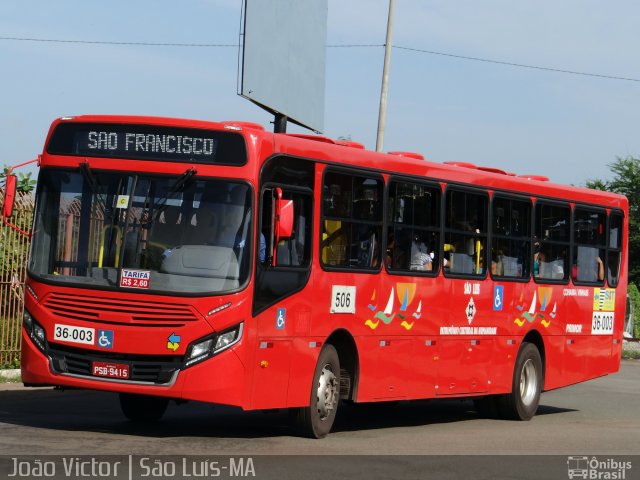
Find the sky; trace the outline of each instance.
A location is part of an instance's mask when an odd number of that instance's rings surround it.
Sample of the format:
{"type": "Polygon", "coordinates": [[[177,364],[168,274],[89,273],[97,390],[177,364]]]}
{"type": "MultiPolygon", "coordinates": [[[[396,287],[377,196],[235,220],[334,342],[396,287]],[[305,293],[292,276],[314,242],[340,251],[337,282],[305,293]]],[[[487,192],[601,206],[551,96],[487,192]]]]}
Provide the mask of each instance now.
{"type": "MultiPolygon", "coordinates": [[[[584,185],[589,178],[611,179],[609,166],[617,157],[640,156],[639,112],[640,64],[638,60],[640,4],[636,1],[558,0],[396,0],[392,45],[426,51],[636,80],[630,81],[510,66],[396,48],[392,49],[384,151],[417,151],[433,162],[459,161],[500,168],[520,174],[541,174],[561,184],[584,185]]],[[[237,94],[238,47],[180,47],[41,42],[0,39],[0,165],[21,163],[41,153],[50,123],[59,116],[86,114],[139,114],[210,120],[242,120],[258,122],[271,129],[272,116],[237,94]]],[[[0,37],[94,41],[238,45],[242,0],[111,0],[107,2],[80,0],[1,0],[0,5],[0,37]]],[[[375,150],[388,6],[388,0],[329,0],[324,134],[331,137],[349,137],[375,150]],[[347,47],[343,45],[377,45],[370,47],[347,47]]],[[[308,132],[299,127],[289,126],[289,132],[308,132]]]]}

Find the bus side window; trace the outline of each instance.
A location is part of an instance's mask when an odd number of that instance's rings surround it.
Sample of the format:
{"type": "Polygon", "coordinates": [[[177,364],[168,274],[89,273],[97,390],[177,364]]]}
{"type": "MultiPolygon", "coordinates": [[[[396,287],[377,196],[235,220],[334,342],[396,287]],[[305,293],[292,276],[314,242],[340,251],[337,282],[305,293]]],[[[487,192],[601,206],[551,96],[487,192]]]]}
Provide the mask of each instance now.
{"type": "MultiPolygon", "coordinates": [[[[553,283],[567,281],[569,277],[570,225],[571,212],[568,204],[555,204],[538,201],[535,205],[535,214],[534,248],[538,248],[535,244],[539,242],[539,251],[537,255],[538,265],[533,264],[534,276],[541,281],[549,280],[553,283]]],[[[536,253],[534,253],[534,261],[536,258],[536,253]]]]}
{"type": "Polygon", "coordinates": [[[606,236],[606,212],[589,209],[581,207],[575,207],[573,214],[573,237],[574,241],[572,275],[573,280],[578,282],[599,283],[605,279],[604,265],[606,236]]]}
{"type": "Polygon", "coordinates": [[[486,261],[487,251],[486,247],[487,237],[488,194],[449,188],[446,193],[445,208],[445,229],[444,244],[449,246],[448,272],[452,274],[479,276],[484,276],[486,272],[486,261]]]}
{"type": "Polygon", "coordinates": [[[529,263],[531,248],[531,200],[506,197],[501,194],[495,194],[492,200],[492,233],[491,256],[491,276],[496,277],[502,277],[514,279],[526,279],[530,276],[529,263]]]}
{"type": "Polygon", "coordinates": [[[322,260],[324,264],[337,266],[346,264],[346,260],[347,238],[346,234],[342,228],[342,222],[339,220],[326,220],[323,222],[322,245],[322,260]]]}
{"type": "Polygon", "coordinates": [[[382,237],[382,200],[383,182],[382,177],[374,177],[361,174],[334,171],[330,169],[325,174],[323,181],[323,207],[321,224],[321,259],[324,266],[331,267],[373,270],[380,268],[381,256],[379,241],[382,237]]]}
{"type": "Polygon", "coordinates": [[[608,241],[608,248],[606,264],[606,272],[608,284],[613,287],[617,286],[619,278],[622,252],[622,243],[623,217],[621,213],[613,212],[609,216],[608,241]]]}
{"type": "Polygon", "coordinates": [[[436,274],[439,266],[440,244],[440,204],[441,194],[440,187],[436,185],[396,180],[392,180],[389,185],[389,205],[387,217],[388,225],[385,267],[391,271],[400,271],[404,274],[409,271],[413,274],[419,273],[436,274]]]}

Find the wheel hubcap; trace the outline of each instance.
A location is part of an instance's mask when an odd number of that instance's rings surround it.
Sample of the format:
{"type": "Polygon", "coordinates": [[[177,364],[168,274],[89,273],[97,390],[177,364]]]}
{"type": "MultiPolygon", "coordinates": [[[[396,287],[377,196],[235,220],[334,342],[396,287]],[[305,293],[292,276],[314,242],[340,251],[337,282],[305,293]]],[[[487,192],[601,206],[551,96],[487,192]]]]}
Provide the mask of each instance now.
{"type": "Polygon", "coordinates": [[[337,378],[331,369],[330,365],[326,364],[323,368],[319,379],[317,391],[317,409],[321,420],[325,420],[331,413],[334,410],[338,400],[339,391],[337,378]]]}
{"type": "Polygon", "coordinates": [[[520,396],[524,405],[531,405],[536,397],[538,381],[537,378],[537,371],[534,362],[529,358],[524,364],[521,371],[520,382],[520,396]]]}

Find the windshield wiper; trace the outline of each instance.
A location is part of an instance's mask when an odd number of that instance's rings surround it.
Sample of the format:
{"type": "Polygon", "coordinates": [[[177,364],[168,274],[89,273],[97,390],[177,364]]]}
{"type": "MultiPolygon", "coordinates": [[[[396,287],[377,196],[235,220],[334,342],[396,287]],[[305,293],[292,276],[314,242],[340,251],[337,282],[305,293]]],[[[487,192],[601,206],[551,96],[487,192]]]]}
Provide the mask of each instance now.
{"type": "Polygon", "coordinates": [[[153,221],[155,222],[162,212],[168,207],[167,202],[174,194],[184,190],[191,182],[198,171],[193,167],[189,167],[181,176],[177,178],[175,182],[168,191],[166,196],[159,201],[155,211],[153,215],[153,221]]]}
{"type": "Polygon", "coordinates": [[[79,164],[79,168],[82,174],[90,188],[92,193],[96,191],[98,183],[90,167],[89,162],[86,161],[79,164]]]}
{"type": "Polygon", "coordinates": [[[174,185],[170,188],[168,193],[174,193],[183,190],[190,182],[193,176],[197,174],[197,170],[193,167],[188,168],[176,181],[174,185]]]}

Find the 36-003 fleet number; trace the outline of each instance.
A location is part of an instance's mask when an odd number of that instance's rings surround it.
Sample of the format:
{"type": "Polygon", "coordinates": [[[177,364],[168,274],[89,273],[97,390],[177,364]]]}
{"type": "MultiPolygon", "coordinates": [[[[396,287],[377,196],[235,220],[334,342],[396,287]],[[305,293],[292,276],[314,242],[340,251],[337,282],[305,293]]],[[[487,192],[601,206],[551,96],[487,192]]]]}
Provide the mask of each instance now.
{"type": "Polygon", "coordinates": [[[78,327],[61,324],[55,324],[54,331],[54,340],[91,345],[93,345],[95,341],[95,330],[91,328],[78,327]]]}
{"type": "Polygon", "coordinates": [[[613,334],[614,318],[614,312],[593,312],[592,323],[592,329],[591,333],[594,335],[609,335],[613,334]]]}

